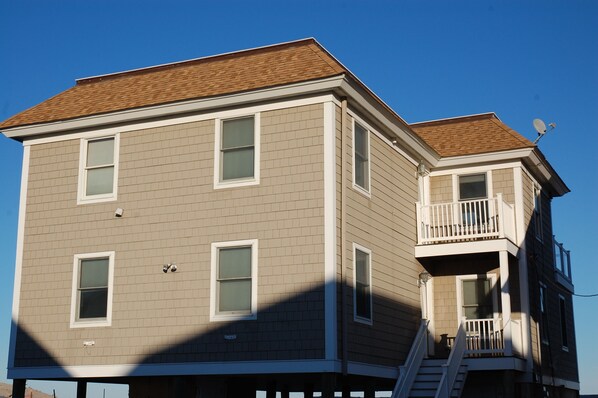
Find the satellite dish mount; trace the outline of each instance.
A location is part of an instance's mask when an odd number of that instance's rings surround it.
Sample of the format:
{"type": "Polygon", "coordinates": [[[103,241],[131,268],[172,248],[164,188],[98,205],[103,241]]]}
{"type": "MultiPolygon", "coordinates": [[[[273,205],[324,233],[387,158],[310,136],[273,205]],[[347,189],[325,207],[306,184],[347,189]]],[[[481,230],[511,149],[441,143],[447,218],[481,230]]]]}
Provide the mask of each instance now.
{"type": "Polygon", "coordinates": [[[540,119],[537,118],[533,120],[533,125],[535,129],[538,133],[538,136],[533,143],[535,145],[547,132],[552,130],[556,127],[556,123],[549,123],[549,129],[547,130],[546,124],[540,119]]]}

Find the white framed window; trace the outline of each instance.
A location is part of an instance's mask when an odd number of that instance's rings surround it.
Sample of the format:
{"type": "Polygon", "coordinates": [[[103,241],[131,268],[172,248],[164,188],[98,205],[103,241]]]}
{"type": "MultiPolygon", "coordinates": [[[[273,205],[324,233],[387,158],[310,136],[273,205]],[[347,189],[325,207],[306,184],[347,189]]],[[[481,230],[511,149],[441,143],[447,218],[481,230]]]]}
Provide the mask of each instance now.
{"type": "Polygon", "coordinates": [[[370,197],[370,134],[369,130],[353,119],[353,186],[359,191],[370,197]]]}
{"type": "Polygon", "coordinates": [[[496,281],[496,275],[492,274],[482,274],[478,275],[460,275],[456,277],[457,287],[457,293],[458,321],[463,318],[470,319],[492,319],[498,317],[498,305],[496,281]]]}
{"type": "Polygon", "coordinates": [[[74,256],[71,308],[71,328],[111,326],[113,280],[115,251],[94,253],[78,254],[74,256]]]}
{"type": "Polygon", "coordinates": [[[80,144],[80,157],[78,191],[78,204],[103,202],[116,200],[117,196],[118,167],[119,149],[119,134],[116,135],[85,139],[81,139],[80,144]]]}
{"type": "Polygon", "coordinates": [[[361,323],[372,324],[373,319],[372,315],[373,309],[371,278],[371,250],[354,243],[353,246],[353,265],[354,293],[353,297],[354,311],[354,320],[361,323]]]}
{"type": "Polygon", "coordinates": [[[259,184],[260,176],[260,112],[255,114],[225,119],[216,119],[215,124],[215,161],[214,188],[236,187],[259,184]]]}
{"type": "Polygon", "coordinates": [[[258,256],[258,240],[244,240],[212,243],[211,250],[211,283],[210,306],[210,321],[247,320],[257,319],[257,278],[258,256]]]}
{"type": "Polygon", "coordinates": [[[459,182],[459,200],[464,201],[478,199],[483,199],[488,198],[487,179],[487,173],[480,173],[478,174],[462,175],[458,176],[459,182]]]}
{"type": "Polygon", "coordinates": [[[559,306],[561,334],[562,349],[565,351],[569,351],[568,337],[567,318],[567,311],[566,300],[563,295],[559,294],[559,306]]]}
{"type": "Polygon", "coordinates": [[[542,194],[540,186],[534,182],[533,189],[533,203],[534,209],[533,213],[535,234],[536,238],[541,241],[543,240],[543,234],[542,211],[542,194]]]}

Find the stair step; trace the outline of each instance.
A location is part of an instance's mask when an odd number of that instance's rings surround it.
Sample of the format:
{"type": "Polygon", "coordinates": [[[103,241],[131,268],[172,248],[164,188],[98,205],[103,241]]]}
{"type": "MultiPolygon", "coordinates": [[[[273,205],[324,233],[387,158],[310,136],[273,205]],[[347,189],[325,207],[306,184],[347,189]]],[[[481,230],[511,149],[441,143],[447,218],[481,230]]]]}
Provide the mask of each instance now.
{"type": "Polygon", "coordinates": [[[409,394],[409,398],[416,397],[435,397],[436,390],[414,390],[412,389],[409,394]]]}
{"type": "Polygon", "coordinates": [[[415,381],[412,386],[412,390],[416,389],[417,390],[425,390],[429,389],[436,390],[438,387],[438,381],[434,381],[422,382],[415,381]]]}
{"type": "Polygon", "coordinates": [[[434,382],[438,383],[439,382],[441,378],[441,374],[424,374],[418,373],[415,378],[415,382],[434,382]]]}

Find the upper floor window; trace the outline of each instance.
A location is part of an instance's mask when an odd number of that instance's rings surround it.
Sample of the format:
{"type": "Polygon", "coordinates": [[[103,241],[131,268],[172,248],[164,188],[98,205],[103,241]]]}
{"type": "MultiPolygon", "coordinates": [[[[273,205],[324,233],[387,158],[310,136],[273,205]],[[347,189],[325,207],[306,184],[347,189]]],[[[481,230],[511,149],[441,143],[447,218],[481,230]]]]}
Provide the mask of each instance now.
{"type": "Polygon", "coordinates": [[[73,274],[73,288],[71,308],[71,327],[80,327],[109,326],[111,322],[112,290],[112,285],[114,262],[114,252],[104,252],[100,253],[80,254],[75,255],[73,274]]]}
{"type": "Polygon", "coordinates": [[[211,320],[223,320],[256,319],[257,299],[257,255],[258,245],[257,240],[247,240],[243,241],[221,242],[212,244],[212,275],[211,304],[211,320]]]}
{"type": "Polygon", "coordinates": [[[545,344],[549,344],[548,333],[548,326],[547,303],[547,295],[546,297],[547,291],[546,286],[541,282],[539,288],[540,298],[539,296],[540,301],[541,323],[540,327],[541,329],[541,341],[545,344]]]}
{"type": "Polygon", "coordinates": [[[566,301],[564,296],[559,295],[560,319],[561,329],[562,349],[568,352],[568,337],[567,318],[566,301]]]}
{"type": "Polygon", "coordinates": [[[372,324],[372,301],[371,278],[371,252],[370,250],[355,244],[354,247],[354,279],[355,283],[354,298],[354,319],[357,321],[372,324]]]}
{"type": "Polygon", "coordinates": [[[481,174],[465,175],[459,176],[459,200],[464,201],[464,200],[479,199],[487,198],[487,193],[486,172],[481,174]]]}
{"type": "Polygon", "coordinates": [[[255,185],[259,183],[259,114],[250,116],[216,121],[215,183],[213,187],[218,188],[233,186],[255,185]]]}
{"type": "Polygon", "coordinates": [[[353,175],[353,180],[354,186],[360,188],[368,194],[370,191],[370,160],[369,137],[369,131],[358,123],[354,121],[353,138],[353,162],[354,166],[353,175]]]}
{"type": "Polygon", "coordinates": [[[533,213],[535,234],[538,239],[542,240],[543,236],[542,209],[541,189],[539,185],[534,184],[533,189],[533,195],[534,215],[533,213]]]}
{"type": "Polygon", "coordinates": [[[78,203],[88,203],[115,200],[117,189],[118,149],[119,135],[115,136],[81,140],[78,200],[78,203]]]}

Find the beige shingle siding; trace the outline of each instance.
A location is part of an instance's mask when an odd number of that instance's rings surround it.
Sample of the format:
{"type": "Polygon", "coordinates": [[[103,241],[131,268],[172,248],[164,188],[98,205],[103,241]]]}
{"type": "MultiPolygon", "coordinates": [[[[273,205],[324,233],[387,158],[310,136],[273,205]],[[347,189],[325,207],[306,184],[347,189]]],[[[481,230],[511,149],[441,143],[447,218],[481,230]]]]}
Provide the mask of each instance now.
{"type": "Polygon", "coordinates": [[[508,204],[514,205],[515,201],[514,198],[514,174],[512,168],[506,168],[504,169],[496,169],[492,171],[492,180],[493,186],[492,188],[493,196],[495,196],[499,193],[503,193],[503,198],[508,204]]]}
{"type": "Polygon", "coordinates": [[[523,173],[523,198],[527,230],[525,243],[528,257],[528,264],[530,288],[530,296],[533,356],[538,364],[538,357],[542,359],[542,369],[537,369],[544,374],[568,380],[579,380],[578,376],[573,307],[571,296],[554,280],[554,256],[552,242],[552,229],[551,202],[548,196],[543,194],[541,199],[542,209],[542,241],[536,238],[533,216],[533,183],[529,176],[523,173]],[[539,282],[545,283],[547,290],[548,336],[549,344],[541,344],[541,332],[539,294],[539,282]],[[559,298],[559,293],[565,296],[569,351],[562,350],[559,298]]]}
{"type": "Polygon", "coordinates": [[[430,204],[449,203],[453,201],[453,196],[452,175],[443,175],[441,176],[430,176],[430,204]]]}
{"type": "Polygon", "coordinates": [[[353,242],[371,250],[371,280],[373,296],[372,326],[353,321],[353,292],[349,288],[348,305],[348,356],[351,361],[395,366],[403,362],[411,346],[418,324],[421,313],[418,288],[415,283],[420,267],[414,257],[413,248],[415,244],[415,209],[414,204],[417,199],[417,180],[414,175],[416,167],[373,133],[370,134],[371,182],[371,199],[367,197],[352,187],[353,171],[351,117],[347,117],[345,136],[347,143],[347,216],[346,249],[348,284],[353,287],[353,242]]]}
{"type": "Polygon", "coordinates": [[[64,365],[125,364],[143,362],[167,362],[322,358],[324,345],[323,312],[323,105],[312,105],[261,113],[261,182],[258,186],[213,190],[214,120],[121,133],[118,201],[76,206],[79,139],[32,146],[19,321],[26,333],[19,334],[16,350],[16,366],[49,365],[53,359],[64,365]],[[259,239],[258,320],[227,323],[209,323],[210,274],[210,243],[241,239],[259,239]],[[111,328],[69,329],[73,254],[115,250],[113,311],[111,328]],[[162,264],[175,261],[179,267],[176,273],[162,274],[162,264]],[[113,218],[116,206],[126,209],[123,218],[113,218]],[[95,347],[83,350],[83,340],[95,340],[95,347]],[[237,340],[226,342],[223,334],[237,334],[237,340]],[[43,350],[28,337],[43,342],[43,350]]]}

